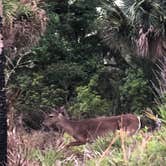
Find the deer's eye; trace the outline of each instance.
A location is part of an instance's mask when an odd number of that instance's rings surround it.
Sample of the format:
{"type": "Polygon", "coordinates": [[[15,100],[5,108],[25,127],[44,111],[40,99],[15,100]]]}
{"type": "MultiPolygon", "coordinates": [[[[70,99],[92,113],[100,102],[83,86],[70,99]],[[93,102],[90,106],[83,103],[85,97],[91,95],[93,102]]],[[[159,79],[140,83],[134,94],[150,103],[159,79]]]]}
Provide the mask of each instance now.
{"type": "Polygon", "coordinates": [[[53,115],[49,115],[50,118],[53,118],[55,116],[53,115]]]}

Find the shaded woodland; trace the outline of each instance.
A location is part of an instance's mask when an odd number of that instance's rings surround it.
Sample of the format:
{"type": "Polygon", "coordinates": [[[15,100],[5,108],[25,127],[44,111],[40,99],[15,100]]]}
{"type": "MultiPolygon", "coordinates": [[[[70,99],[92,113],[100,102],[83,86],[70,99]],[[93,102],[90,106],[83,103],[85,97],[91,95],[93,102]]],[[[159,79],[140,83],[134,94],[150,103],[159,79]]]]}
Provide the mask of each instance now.
{"type": "MultiPolygon", "coordinates": [[[[99,159],[102,165],[126,165],[135,163],[148,165],[152,162],[159,165],[165,162],[163,155],[166,151],[166,141],[164,137],[166,133],[164,124],[166,123],[166,57],[166,2],[163,0],[123,0],[119,1],[109,0],[21,0],[5,0],[3,3],[3,23],[4,55],[6,59],[5,75],[6,79],[5,86],[7,101],[9,140],[9,147],[11,151],[18,154],[22,152],[21,158],[29,166],[36,164],[50,166],[55,165],[62,161],[61,165],[96,165],[95,160],[101,157],[104,151],[110,143],[107,138],[100,139],[90,147],[90,146],[76,148],[74,152],[70,150],[63,152],[60,149],[69,136],[60,137],[59,142],[55,141],[57,137],[57,133],[50,133],[51,137],[47,141],[48,133],[42,132],[42,123],[45,117],[45,114],[50,113],[51,108],[58,108],[65,105],[68,116],[72,119],[81,119],[92,118],[100,116],[109,116],[127,113],[137,114],[142,117],[146,109],[151,110],[154,115],[159,117],[163,123],[161,132],[150,135],[144,132],[135,138],[136,144],[129,139],[126,143],[126,152],[117,137],[115,144],[115,150],[112,155],[104,156],[102,160],[99,159]],[[27,145],[34,147],[29,151],[25,143],[28,138],[30,134],[32,139],[27,145]],[[144,157],[138,156],[141,158],[139,163],[134,155],[137,155],[141,153],[145,153],[144,157]],[[79,157],[85,148],[88,154],[84,151],[84,156],[79,157]],[[20,151],[14,146],[12,142],[20,147],[20,151]],[[20,133],[17,137],[12,131],[20,133]],[[26,148],[28,154],[22,153],[26,148]],[[34,137],[39,138],[38,144],[34,137]],[[154,159],[156,154],[161,157],[154,159]],[[119,151],[120,156],[116,157],[119,151]],[[71,157],[71,164],[68,159],[71,157]],[[98,151],[101,155],[94,152],[98,151]],[[52,147],[56,147],[55,151],[52,147]]],[[[11,153],[9,157],[9,163],[12,165],[14,158],[11,153]]]]}

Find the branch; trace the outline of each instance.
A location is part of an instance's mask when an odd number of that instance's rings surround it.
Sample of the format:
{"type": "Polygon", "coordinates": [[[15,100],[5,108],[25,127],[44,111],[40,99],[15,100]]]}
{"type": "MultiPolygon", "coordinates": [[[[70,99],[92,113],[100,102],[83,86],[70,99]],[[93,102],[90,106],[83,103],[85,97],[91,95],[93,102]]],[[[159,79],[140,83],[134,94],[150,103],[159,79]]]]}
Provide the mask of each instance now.
{"type": "Polygon", "coordinates": [[[10,72],[6,74],[6,80],[5,85],[7,86],[12,75],[13,74],[14,74],[16,69],[19,68],[20,65],[22,60],[25,56],[30,54],[31,52],[31,50],[24,53],[25,54],[20,54],[20,56],[15,65],[13,64],[11,59],[7,56],[6,57],[12,66],[13,67],[11,71],[10,72]]]}

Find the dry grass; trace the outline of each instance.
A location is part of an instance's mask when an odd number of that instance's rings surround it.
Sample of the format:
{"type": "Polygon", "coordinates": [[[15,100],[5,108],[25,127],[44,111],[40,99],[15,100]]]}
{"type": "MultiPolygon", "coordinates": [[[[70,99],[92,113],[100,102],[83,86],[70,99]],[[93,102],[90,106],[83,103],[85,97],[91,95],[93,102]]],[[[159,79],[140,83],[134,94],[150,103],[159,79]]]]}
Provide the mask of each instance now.
{"type": "Polygon", "coordinates": [[[13,130],[12,132],[8,132],[8,162],[9,166],[37,166],[40,164],[34,161],[29,160],[28,158],[28,154],[30,150],[29,146],[26,144],[26,140],[24,140],[22,136],[17,133],[13,130]]]}
{"type": "Polygon", "coordinates": [[[57,133],[49,132],[34,131],[30,134],[23,131],[17,132],[14,130],[8,132],[8,156],[9,166],[59,166],[63,165],[70,166],[80,166],[84,165],[93,166],[98,166],[102,165],[106,166],[111,164],[112,165],[130,165],[146,163],[143,165],[147,165],[152,162],[152,165],[164,162],[164,158],[162,157],[162,153],[164,154],[166,150],[165,139],[165,128],[163,132],[157,133],[148,133],[141,131],[136,135],[132,137],[127,137],[121,130],[116,136],[110,135],[105,138],[100,138],[92,144],[88,144],[81,146],[73,147],[70,149],[65,149],[64,147],[71,138],[68,135],[60,136],[57,133]],[[156,154],[159,158],[158,160],[154,157],[156,154]],[[155,149],[158,148],[158,150],[155,149]]]}
{"type": "Polygon", "coordinates": [[[63,146],[63,140],[62,138],[58,138],[58,135],[54,133],[47,133],[41,132],[36,131],[31,133],[30,134],[23,131],[21,132],[16,132],[16,130],[13,130],[8,132],[8,158],[9,166],[38,166],[42,164],[38,161],[30,159],[31,154],[33,150],[39,150],[44,152],[45,151],[48,149],[55,149],[56,151],[60,150],[63,146]]]}

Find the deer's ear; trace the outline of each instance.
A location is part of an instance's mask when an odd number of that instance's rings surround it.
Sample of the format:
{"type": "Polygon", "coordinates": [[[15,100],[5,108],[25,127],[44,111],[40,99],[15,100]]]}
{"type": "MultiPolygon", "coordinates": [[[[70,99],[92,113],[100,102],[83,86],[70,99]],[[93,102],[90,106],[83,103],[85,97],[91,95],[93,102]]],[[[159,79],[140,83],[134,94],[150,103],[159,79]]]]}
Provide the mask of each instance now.
{"type": "Polygon", "coordinates": [[[61,109],[65,109],[65,106],[64,105],[59,108],[61,109]]]}
{"type": "Polygon", "coordinates": [[[59,113],[58,116],[58,118],[62,119],[64,117],[62,113],[59,113]]]}
{"type": "Polygon", "coordinates": [[[65,107],[63,106],[62,105],[59,109],[59,113],[62,113],[60,114],[65,115],[65,107]]]}
{"type": "Polygon", "coordinates": [[[60,113],[63,113],[65,109],[65,106],[61,106],[59,109],[60,113]]]}

